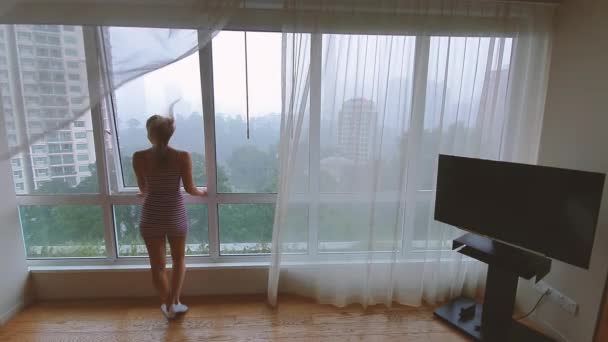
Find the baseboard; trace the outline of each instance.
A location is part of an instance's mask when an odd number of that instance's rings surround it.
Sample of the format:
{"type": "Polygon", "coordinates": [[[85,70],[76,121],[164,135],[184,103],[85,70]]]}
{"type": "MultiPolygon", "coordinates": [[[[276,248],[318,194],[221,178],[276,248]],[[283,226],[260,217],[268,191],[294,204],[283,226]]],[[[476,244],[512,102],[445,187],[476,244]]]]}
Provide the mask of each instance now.
{"type": "Polygon", "coordinates": [[[21,300],[9,310],[3,313],[0,313],[0,326],[4,325],[6,323],[22,310],[25,306],[25,301],[21,300]]]}
{"type": "Polygon", "coordinates": [[[563,342],[572,342],[567,338],[550,324],[544,320],[540,319],[536,318],[538,319],[534,319],[534,322],[540,325],[547,334],[558,341],[563,342]]]}

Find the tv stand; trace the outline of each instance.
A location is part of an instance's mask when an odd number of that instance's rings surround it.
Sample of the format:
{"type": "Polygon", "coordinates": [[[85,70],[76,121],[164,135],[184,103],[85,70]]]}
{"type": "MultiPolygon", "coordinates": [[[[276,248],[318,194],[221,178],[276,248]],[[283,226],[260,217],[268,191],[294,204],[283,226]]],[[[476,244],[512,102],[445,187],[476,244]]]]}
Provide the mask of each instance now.
{"type": "Polygon", "coordinates": [[[519,341],[533,342],[538,341],[554,341],[544,335],[512,319],[518,282],[519,277],[530,279],[535,276],[537,282],[550,272],[551,260],[542,256],[483,237],[470,233],[453,240],[452,248],[460,253],[476,259],[488,264],[485,295],[483,305],[477,303],[472,299],[461,297],[455,299],[446,305],[439,308],[434,312],[436,316],[478,341],[504,342],[519,341]]]}

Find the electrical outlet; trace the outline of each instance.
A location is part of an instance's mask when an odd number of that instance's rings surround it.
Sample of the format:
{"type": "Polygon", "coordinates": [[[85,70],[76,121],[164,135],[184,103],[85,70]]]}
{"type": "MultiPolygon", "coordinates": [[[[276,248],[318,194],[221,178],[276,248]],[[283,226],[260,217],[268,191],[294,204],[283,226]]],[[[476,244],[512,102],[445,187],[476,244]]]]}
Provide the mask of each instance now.
{"type": "Polygon", "coordinates": [[[534,289],[538,291],[539,293],[544,294],[546,291],[551,290],[552,290],[550,286],[548,286],[548,284],[543,281],[540,281],[533,284],[534,289]]]}
{"type": "Polygon", "coordinates": [[[564,310],[573,315],[576,315],[578,310],[578,304],[575,302],[570,298],[558,292],[554,293],[552,292],[549,296],[559,304],[564,310]]]}
{"type": "Polygon", "coordinates": [[[576,315],[578,310],[578,304],[570,298],[566,296],[554,288],[553,288],[543,281],[540,281],[532,286],[540,293],[544,293],[549,290],[548,298],[557,304],[564,310],[572,315],[576,315]]]}

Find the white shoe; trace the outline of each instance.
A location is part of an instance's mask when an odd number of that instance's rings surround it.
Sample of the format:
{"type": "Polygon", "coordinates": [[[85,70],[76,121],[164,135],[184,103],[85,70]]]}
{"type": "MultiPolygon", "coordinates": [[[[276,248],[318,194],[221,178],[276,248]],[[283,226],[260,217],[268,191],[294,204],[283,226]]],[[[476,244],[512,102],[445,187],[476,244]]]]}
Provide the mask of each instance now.
{"type": "Polygon", "coordinates": [[[161,306],[161,310],[164,316],[169,320],[171,320],[175,318],[176,312],[174,311],[173,304],[171,307],[169,311],[168,312],[165,304],[162,304],[161,306]]]}
{"type": "Polygon", "coordinates": [[[182,314],[187,312],[189,308],[185,305],[179,302],[177,304],[173,304],[172,307],[172,311],[176,314],[182,314]]]}

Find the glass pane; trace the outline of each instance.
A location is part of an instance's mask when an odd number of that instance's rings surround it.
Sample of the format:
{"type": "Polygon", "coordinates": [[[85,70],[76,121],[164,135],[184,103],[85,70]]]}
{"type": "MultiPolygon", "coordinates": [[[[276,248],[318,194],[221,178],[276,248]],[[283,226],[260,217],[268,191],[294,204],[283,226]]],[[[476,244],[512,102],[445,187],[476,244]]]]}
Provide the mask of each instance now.
{"type": "Polygon", "coordinates": [[[390,251],[399,249],[401,245],[402,230],[398,222],[400,211],[397,203],[382,203],[373,205],[369,203],[356,203],[336,204],[328,204],[321,205],[319,215],[319,250],[324,252],[357,251],[390,251]]]}
{"type": "Polygon", "coordinates": [[[222,204],[218,206],[219,212],[220,244],[220,254],[249,254],[270,253],[270,246],[272,238],[272,228],[274,216],[274,204],[222,204]]]}
{"type": "Polygon", "coordinates": [[[452,227],[434,220],[434,202],[429,197],[434,196],[434,193],[428,193],[427,196],[421,196],[416,202],[415,210],[413,214],[413,229],[411,245],[412,250],[416,251],[423,250],[452,250],[452,240],[460,235],[461,231],[452,227]]]}
{"type": "Polygon", "coordinates": [[[27,254],[27,258],[51,258],[74,257],[105,257],[105,249],[102,210],[100,206],[80,205],[64,205],[60,206],[21,206],[19,210],[27,254]]]}
{"type": "Polygon", "coordinates": [[[430,220],[433,220],[430,209],[431,209],[430,204],[431,205],[430,201],[422,201],[420,200],[416,202],[413,220],[414,223],[412,239],[412,248],[418,250],[423,250],[428,249],[429,240],[433,241],[441,237],[437,236],[433,237],[429,236],[429,226],[430,220]]]}
{"type": "MultiPolygon", "coordinates": [[[[265,254],[271,251],[272,232],[274,219],[275,204],[219,204],[220,254],[224,255],[247,254],[265,254]]],[[[300,205],[289,208],[285,223],[285,237],[282,248],[283,252],[292,253],[303,253],[307,251],[308,245],[308,223],[309,216],[308,207],[300,205]]]]}
{"type": "Polygon", "coordinates": [[[283,224],[284,230],[283,239],[281,249],[283,253],[305,253],[308,251],[309,227],[309,209],[307,205],[297,204],[291,204],[290,208],[289,208],[283,224]]]}
{"type": "Polygon", "coordinates": [[[322,63],[321,132],[320,190],[324,193],[345,193],[375,191],[393,191],[400,188],[400,170],[403,164],[402,159],[405,154],[404,144],[407,140],[412,104],[415,45],[415,36],[380,36],[323,34],[322,63]],[[377,185],[371,180],[378,179],[377,185]]]}
{"type": "Polygon", "coordinates": [[[80,26],[73,26],[69,32],[60,30],[60,26],[20,25],[4,25],[0,31],[0,40],[11,43],[0,45],[0,60],[6,60],[6,63],[0,63],[0,112],[4,113],[5,126],[9,145],[14,146],[25,143],[27,138],[58,128],[60,122],[80,113],[85,113],[70,125],[59,132],[53,132],[40,140],[33,142],[29,150],[13,156],[13,171],[22,171],[14,176],[15,190],[19,194],[94,193],[98,192],[98,181],[95,166],[95,148],[93,139],[91,115],[87,109],[89,105],[88,86],[82,30],[80,26]],[[62,53],[61,41],[68,37],[78,38],[72,46],[70,55],[62,53]],[[88,157],[87,168],[80,168],[75,160],[74,154],[77,149],[80,154],[87,153],[88,157]],[[48,167],[49,160],[57,157],[61,159],[62,168],[53,170],[48,167]],[[69,71],[78,78],[68,78],[67,63],[77,65],[69,71]],[[82,137],[80,150],[73,140],[73,136],[82,137]],[[35,51],[41,52],[35,55],[35,51]]]}
{"type": "Polygon", "coordinates": [[[281,93],[281,33],[255,32],[247,32],[247,71],[245,60],[245,32],[223,31],[213,39],[213,60],[217,166],[219,192],[264,193],[277,191],[278,156],[278,146],[280,133],[281,93]],[[250,138],[247,140],[247,98],[246,75],[248,76],[250,132],[250,138]]]}
{"type": "MultiPolygon", "coordinates": [[[[139,222],[141,210],[141,206],[137,205],[119,205],[114,207],[115,224],[119,257],[140,256],[147,256],[147,252],[144,241],[141,237],[139,230],[139,222]]],[[[208,229],[208,213],[206,205],[193,205],[186,205],[189,222],[189,233],[187,238],[186,255],[192,256],[209,254],[208,229]]]]}
{"type": "MultiPolygon", "coordinates": [[[[194,178],[197,186],[206,186],[204,147],[204,130],[203,126],[199,58],[197,52],[178,61],[151,72],[124,85],[115,92],[115,103],[120,157],[122,168],[122,182],[125,187],[136,187],[136,182],[132,168],[132,154],[138,150],[146,149],[150,147],[145,126],[146,120],[153,114],[168,115],[174,102],[173,111],[176,121],[176,130],[170,142],[171,146],[192,153],[194,178]]],[[[109,43],[109,53],[113,70],[126,70],[125,63],[132,63],[136,66],[137,61],[133,62],[132,55],[147,50],[151,50],[169,35],[196,35],[196,30],[176,30],[149,28],[106,27],[105,37],[109,43]]],[[[177,46],[158,46],[167,50],[162,52],[170,55],[183,47],[177,46]]],[[[125,78],[125,74],[111,74],[116,83],[125,78]]]]}
{"type": "MultiPolygon", "coordinates": [[[[422,155],[420,160],[415,162],[419,169],[436,170],[437,154],[441,153],[475,157],[486,159],[498,159],[500,150],[502,134],[507,116],[506,102],[509,96],[509,83],[511,72],[511,58],[513,38],[499,37],[431,37],[429,54],[424,125],[424,134],[421,146],[422,155]]],[[[427,172],[428,178],[421,183],[421,189],[434,189],[434,172],[427,172]]]]}

